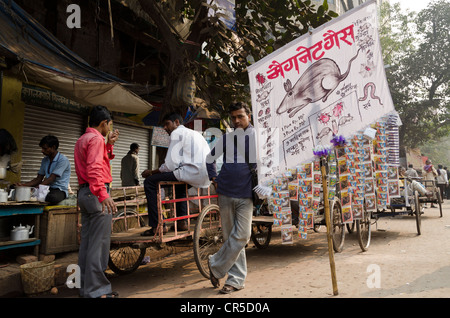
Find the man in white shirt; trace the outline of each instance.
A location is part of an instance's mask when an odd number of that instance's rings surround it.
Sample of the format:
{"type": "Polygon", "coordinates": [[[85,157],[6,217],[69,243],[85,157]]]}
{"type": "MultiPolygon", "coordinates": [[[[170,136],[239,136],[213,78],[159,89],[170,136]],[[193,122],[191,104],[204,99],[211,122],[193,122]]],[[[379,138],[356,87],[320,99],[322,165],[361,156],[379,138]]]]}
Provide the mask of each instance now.
{"type": "MultiPolygon", "coordinates": [[[[157,194],[158,183],[162,181],[179,181],[187,183],[192,186],[198,188],[209,188],[210,182],[206,166],[206,157],[210,151],[208,144],[204,137],[199,132],[189,129],[182,125],[183,119],[179,114],[172,113],[165,116],[163,120],[164,128],[170,136],[170,142],[165,161],[160,168],[152,171],[146,170],[141,174],[145,179],[144,186],[147,199],[148,209],[149,225],[151,229],[144,232],[142,236],[154,236],[158,227],[157,194]]],[[[187,202],[176,202],[177,217],[183,216],[187,214],[187,202]]],[[[177,199],[186,198],[186,189],[185,185],[178,185],[175,190],[177,199]]],[[[177,230],[187,230],[187,221],[182,222],[178,221],[177,230]]],[[[162,231],[168,231],[164,227],[162,231]]]]}
{"type": "Polygon", "coordinates": [[[448,185],[448,181],[447,172],[448,171],[444,170],[442,165],[438,165],[437,173],[438,173],[437,177],[436,178],[437,184],[440,190],[441,200],[442,203],[444,199],[444,194],[446,186],[448,185]]]}

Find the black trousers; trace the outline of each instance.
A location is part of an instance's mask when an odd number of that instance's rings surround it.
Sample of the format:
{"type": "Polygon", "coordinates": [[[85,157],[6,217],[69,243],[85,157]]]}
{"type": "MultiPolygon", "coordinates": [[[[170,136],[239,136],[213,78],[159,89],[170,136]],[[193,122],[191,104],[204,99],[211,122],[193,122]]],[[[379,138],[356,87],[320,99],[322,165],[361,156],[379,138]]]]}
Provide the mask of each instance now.
{"type": "MultiPolygon", "coordinates": [[[[161,173],[150,176],[144,180],[144,187],[147,200],[148,208],[148,222],[150,227],[156,228],[158,224],[157,192],[159,182],[164,181],[178,181],[175,176],[173,172],[169,172],[165,173],[161,173]]],[[[182,202],[176,202],[177,217],[183,216],[187,215],[187,202],[186,201],[182,202]]],[[[175,191],[176,199],[186,198],[186,185],[175,185],[175,191]]]]}
{"type": "Polygon", "coordinates": [[[55,188],[49,188],[50,192],[47,195],[45,201],[50,203],[51,204],[56,204],[60,202],[65,199],[66,199],[66,194],[65,192],[55,188]]]}

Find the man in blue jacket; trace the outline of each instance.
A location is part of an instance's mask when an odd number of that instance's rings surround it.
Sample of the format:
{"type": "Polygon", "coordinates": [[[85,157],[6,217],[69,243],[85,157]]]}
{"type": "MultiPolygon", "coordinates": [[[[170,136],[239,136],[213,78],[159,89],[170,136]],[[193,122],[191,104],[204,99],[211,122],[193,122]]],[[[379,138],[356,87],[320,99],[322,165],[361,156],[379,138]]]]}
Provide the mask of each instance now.
{"type": "Polygon", "coordinates": [[[211,281],[214,287],[220,287],[219,280],[229,274],[224,286],[219,292],[227,294],[244,288],[244,284],[247,274],[245,247],[249,240],[251,235],[252,218],[253,210],[251,168],[255,168],[256,162],[255,131],[250,122],[252,116],[249,108],[245,103],[238,102],[230,105],[229,112],[235,131],[221,137],[207,158],[208,174],[211,180],[216,186],[222,223],[222,230],[225,242],[220,250],[209,258],[209,265],[211,281]],[[223,154],[223,165],[218,176],[214,160],[223,154]]]}

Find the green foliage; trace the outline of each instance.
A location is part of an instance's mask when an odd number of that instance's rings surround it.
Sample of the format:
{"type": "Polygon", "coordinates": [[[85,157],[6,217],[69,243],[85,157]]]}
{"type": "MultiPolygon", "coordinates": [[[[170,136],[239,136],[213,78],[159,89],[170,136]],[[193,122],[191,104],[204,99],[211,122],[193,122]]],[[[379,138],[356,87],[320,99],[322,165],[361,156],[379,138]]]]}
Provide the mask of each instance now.
{"type": "Polygon", "coordinates": [[[386,2],[383,6],[381,12],[381,39],[385,64],[388,64],[387,75],[392,97],[396,108],[400,115],[403,125],[400,130],[400,138],[402,145],[413,148],[448,135],[450,131],[450,104],[449,91],[450,69],[449,65],[450,53],[449,29],[450,25],[450,0],[439,0],[432,3],[425,9],[416,15],[411,13],[402,14],[399,5],[391,6],[386,2]]]}
{"type": "Polygon", "coordinates": [[[173,36],[184,45],[174,47],[173,41],[167,45],[171,50],[167,64],[167,82],[172,82],[182,73],[187,70],[196,76],[198,90],[197,96],[206,100],[210,106],[220,112],[225,113],[222,105],[227,105],[234,99],[249,100],[247,67],[253,62],[259,60],[298,37],[304,34],[311,28],[315,28],[337,16],[334,12],[329,11],[327,0],[317,7],[309,1],[291,0],[244,0],[236,1],[236,24],[233,31],[226,27],[220,18],[223,14],[213,2],[205,0],[166,1],[146,0],[139,0],[142,7],[155,21],[173,24],[167,29],[157,23],[167,41],[173,36]],[[189,27],[190,33],[183,37],[180,31],[168,34],[167,30],[181,30],[180,21],[189,27]],[[167,16],[163,19],[156,15],[152,16],[155,5],[164,7],[163,14],[167,16]],[[206,15],[200,10],[205,9],[215,11],[217,15],[206,15]],[[176,10],[174,3],[178,3],[176,10]],[[197,47],[191,44],[198,43],[197,47]]]}

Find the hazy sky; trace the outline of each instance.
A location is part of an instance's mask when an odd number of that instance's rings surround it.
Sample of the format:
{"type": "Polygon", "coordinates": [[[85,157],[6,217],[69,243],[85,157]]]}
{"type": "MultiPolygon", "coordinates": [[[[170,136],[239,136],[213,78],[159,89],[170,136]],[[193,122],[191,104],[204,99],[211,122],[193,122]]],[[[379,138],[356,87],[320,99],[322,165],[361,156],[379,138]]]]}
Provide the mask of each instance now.
{"type": "Polygon", "coordinates": [[[391,3],[396,3],[396,2],[400,3],[401,8],[406,9],[411,9],[409,10],[414,11],[418,12],[427,7],[430,2],[431,4],[431,0],[391,0],[391,3]]]}

